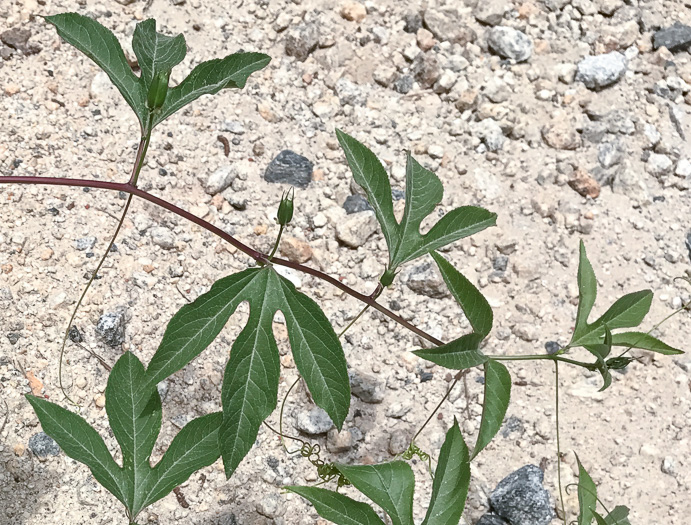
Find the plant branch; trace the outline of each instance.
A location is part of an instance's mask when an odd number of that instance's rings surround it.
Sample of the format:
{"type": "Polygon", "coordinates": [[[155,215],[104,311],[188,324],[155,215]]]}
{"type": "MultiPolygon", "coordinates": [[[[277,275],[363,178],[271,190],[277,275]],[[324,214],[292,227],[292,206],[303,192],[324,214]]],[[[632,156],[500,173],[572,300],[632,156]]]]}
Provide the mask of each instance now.
{"type": "Polygon", "coordinates": [[[142,198],[194,223],[221,238],[261,264],[275,264],[287,267],[308,274],[325,281],[351,296],[379,311],[410,331],[438,346],[444,345],[442,341],[427,333],[380,304],[370,296],[360,293],[333,277],[318,270],[280,258],[273,258],[270,262],[267,255],[251,248],[221,229],[175,205],[161,198],[155,196],[128,183],[120,183],[96,180],[48,177],[26,176],[0,176],[0,184],[54,185],[58,186],[87,187],[123,192],[142,198]]]}

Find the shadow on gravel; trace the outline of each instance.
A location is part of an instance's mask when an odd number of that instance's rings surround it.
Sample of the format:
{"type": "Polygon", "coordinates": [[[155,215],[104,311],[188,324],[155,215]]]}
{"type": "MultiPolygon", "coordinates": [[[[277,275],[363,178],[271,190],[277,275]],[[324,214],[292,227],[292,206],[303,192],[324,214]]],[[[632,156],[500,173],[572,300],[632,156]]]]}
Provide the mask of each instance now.
{"type": "Polygon", "coordinates": [[[37,514],[49,515],[54,513],[54,500],[51,496],[57,489],[58,480],[54,476],[53,469],[46,468],[46,463],[41,463],[33,453],[27,449],[22,456],[17,456],[9,450],[0,454],[0,479],[2,483],[0,487],[0,522],[15,525],[22,525],[28,522],[31,517],[37,514]]]}

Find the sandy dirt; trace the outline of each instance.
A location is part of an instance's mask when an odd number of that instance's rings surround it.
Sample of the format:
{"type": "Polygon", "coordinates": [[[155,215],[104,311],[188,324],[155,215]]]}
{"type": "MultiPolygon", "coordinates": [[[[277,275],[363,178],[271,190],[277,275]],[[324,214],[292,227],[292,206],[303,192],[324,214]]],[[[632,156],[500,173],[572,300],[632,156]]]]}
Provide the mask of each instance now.
{"type": "MultiPolygon", "coordinates": [[[[91,61],[63,42],[39,16],[72,10],[95,18],[129,42],[136,22],[154,16],[162,32],[185,34],[189,51],[171,78],[177,83],[197,62],[242,50],[260,50],[274,58],[268,68],[252,76],[246,88],[200,99],[155,129],[140,186],[228,231],[257,250],[269,251],[278,229],[272,218],[285,185],[268,183],[262,177],[271,159],[289,148],[315,164],[309,188],[296,191],[296,215],[288,231],[297,255],[312,254],[308,262],[365,293],[373,290],[386,262],[385,242],[378,229],[354,249],[337,240],[337,225],[349,219],[341,205],[355,189],[334,132],[338,127],[364,141],[390,169],[394,189],[403,189],[405,150],[438,174],[446,186],[441,211],[473,203],[499,213],[498,226],[452,245],[443,255],[480,287],[494,308],[495,324],[484,351],[491,354],[543,354],[547,342],[568,343],[576,314],[578,245],[583,238],[600,285],[594,316],[601,314],[621,294],[649,287],[656,293],[645,331],[691,298],[691,287],[674,277],[690,276],[691,160],[691,54],[653,47],[653,34],[677,21],[691,25],[691,11],[680,1],[561,0],[465,3],[369,1],[358,7],[342,1],[194,0],[121,3],[106,1],[4,0],[0,5],[0,30],[29,29],[29,42],[0,46],[0,172],[4,175],[33,175],[127,181],[138,141],[138,126],[130,109],[91,61]],[[592,90],[574,76],[583,57],[617,51],[626,59],[626,71],[610,86],[592,90]],[[504,58],[487,44],[493,24],[519,29],[532,42],[528,59],[520,63],[504,58]],[[318,30],[318,45],[302,61],[286,53],[294,41],[306,47],[304,25],[318,30]],[[229,165],[235,174],[232,187],[214,195],[206,191],[211,174],[229,165]],[[419,12],[437,34],[416,28],[419,12]],[[227,158],[218,134],[231,141],[227,158]]],[[[28,442],[41,428],[23,394],[33,392],[65,405],[58,381],[59,344],[76,301],[109,240],[125,201],[116,192],[0,185],[0,524],[125,524],[121,505],[98,485],[85,467],[61,453],[40,458],[28,442]]],[[[615,373],[612,388],[599,394],[600,376],[560,366],[562,468],[565,486],[576,481],[575,450],[597,483],[606,506],[629,505],[632,523],[685,525],[691,512],[691,359],[642,354],[624,373],[615,373]]],[[[207,291],[215,279],[246,268],[252,261],[199,227],[136,199],[110,256],[75,319],[85,341],[67,346],[64,379],[82,414],[117,451],[103,408],[107,371],[94,354],[111,366],[126,349],[146,362],[153,354],[171,317],[184,303],[207,291]],[[123,345],[111,347],[95,332],[100,316],[119,311],[126,325],[123,345]]],[[[344,349],[351,369],[384,394],[381,404],[354,398],[344,433],[311,437],[330,461],[364,463],[391,460],[397,445],[411,438],[449,386],[449,373],[410,354],[423,342],[378,313],[368,314],[346,334],[344,349]]],[[[312,524],[320,518],[301,498],[280,492],[283,485],[315,483],[317,473],[299,454],[287,455],[275,435],[262,427],[256,445],[228,482],[220,462],[193,475],[181,488],[142,513],[138,523],[233,524],[312,524]]],[[[529,463],[544,468],[546,488],[557,498],[554,371],[550,362],[512,363],[513,394],[504,429],[475,462],[465,521],[474,524],[488,509],[487,495],[504,476],[529,463]]],[[[166,381],[163,428],[153,457],[157,460],[179,428],[192,418],[219,409],[222,375],[230,345],[248,317],[242,306],[215,342],[197,360],[166,381]]],[[[452,340],[470,329],[451,297],[438,298],[439,276],[425,274],[418,262],[407,265],[393,288],[382,295],[381,302],[438,338],[452,340]]],[[[427,428],[418,444],[435,455],[454,416],[471,444],[477,435],[481,411],[481,372],[468,375],[469,403],[459,387],[427,428]]],[[[318,301],[338,332],[357,314],[358,302],[308,275],[290,275],[303,291],[318,301]]],[[[687,349],[691,316],[685,311],[653,332],[675,347],[687,349]]],[[[279,400],[297,376],[283,323],[274,323],[283,363],[279,400]]],[[[293,433],[296,419],[313,407],[302,385],[288,398],[284,424],[293,433]]],[[[432,484],[424,466],[418,462],[415,513],[421,521],[432,484]]],[[[575,519],[576,497],[573,489],[565,500],[570,519],[575,519]]]]}

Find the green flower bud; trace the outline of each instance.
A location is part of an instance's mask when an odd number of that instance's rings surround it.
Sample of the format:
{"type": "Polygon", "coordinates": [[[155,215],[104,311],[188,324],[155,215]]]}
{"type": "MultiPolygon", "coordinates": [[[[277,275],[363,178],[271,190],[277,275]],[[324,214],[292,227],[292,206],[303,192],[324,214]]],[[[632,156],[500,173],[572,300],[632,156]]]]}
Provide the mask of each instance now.
{"type": "Polygon", "coordinates": [[[387,268],[380,278],[380,283],[385,287],[390,286],[393,282],[396,276],[396,274],[395,270],[390,270],[392,269],[387,268]]]}
{"type": "Polygon", "coordinates": [[[147,100],[147,105],[150,110],[159,109],[164,104],[167,94],[170,71],[165,72],[159,72],[153,79],[148,91],[147,100]]]}
{"type": "Polygon", "coordinates": [[[277,215],[277,221],[279,225],[284,226],[288,224],[291,220],[293,215],[294,207],[293,201],[294,199],[294,192],[292,187],[288,191],[283,194],[278,210],[277,215]]]}

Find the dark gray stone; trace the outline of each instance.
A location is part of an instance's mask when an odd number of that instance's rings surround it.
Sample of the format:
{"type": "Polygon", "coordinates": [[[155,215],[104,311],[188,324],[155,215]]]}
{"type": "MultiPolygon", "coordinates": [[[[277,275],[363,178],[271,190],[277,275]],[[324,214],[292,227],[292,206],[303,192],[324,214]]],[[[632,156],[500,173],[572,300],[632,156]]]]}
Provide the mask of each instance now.
{"type": "Polygon", "coordinates": [[[24,50],[28,41],[31,36],[31,30],[16,27],[5,31],[0,34],[0,39],[4,44],[13,49],[20,50],[24,50]]]}
{"type": "Polygon", "coordinates": [[[535,465],[526,465],[503,479],[497,486],[490,496],[490,504],[493,511],[512,525],[548,525],[555,516],[549,494],[543,487],[543,471],[535,465]]]}
{"type": "Polygon", "coordinates": [[[672,26],[658,30],[653,36],[653,45],[654,49],[665,47],[672,52],[678,52],[688,49],[691,45],[691,26],[685,25],[678,22],[675,22],[672,26]]]}
{"type": "Polygon", "coordinates": [[[310,54],[316,49],[319,43],[320,34],[317,26],[312,23],[307,25],[302,25],[293,29],[288,32],[285,43],[285,51],[288,56],[292,56],[301,61],[305,61],[310,54]]]}
{"type": "Polygon", "coordinates": [[[14,345],[18,342],[20,338],[20,334],[15,332],[9,332],[7,335],[8,341],[9,339],[10,344],[14,345]]]}
{"type": "Polygon", "coordinates": [[[386,381],[371,375],[357,372],[351,369],[349,376],[352,394],[366,403],[377,404],[382,402],[384,398],[386,385],[386,381]]]}
{"type": "Polygon", "coordinates": [[[525,432],[525,428],[523,422],[518,418],[514,416],[509,416],[503,423],[501,427],[501,435],[506,438],[513,433],[517,433],[522,434],[525,432]]]}
{"type": "Polygon", "coordinates": [[[373,209],[372,208],[366,198],[358,194],[347,196],[343,206],[347,214],[351,214],[373,209]]]}
{"type": "Polygon", "coordinates": [[[687,235],[685,243],[687,248],[689,252],[689,258],[691,261],[691,232],[690,230],[687,234],[687,235]]]}
{"type": "Polygon", "coordinates": [[[532,54],[533,48],[533,43],[531,38],[522,32],[510,27],[502,26],[498,26],[492,28],[488,33],[487,42],[491,51],[505,58],[511,59],[517,62],[522,62],[528,60],[532,54]]]}
{"type": "Polygon", "coordinates": [[[308,159],[290,150],[284,150],[275,157],[268,166],[263,177],[267,182],[278,183],[286,183],[304,189],[308,186],[312,179],[313,163],[308,159]]]}
{"type": "Polygon", "coordinates": [[[548,354],[554,354],[560,350],[561,348],[559,344],[555,341],[549,341],[544,344],[546,350],[548,354]]]}
{"type": "Polygon", "coordinates": [[[96,327],[97,334],[103,339],[105,343],[112,347],[118,347],[125,341],[125,329],[126,323],[125,314],[122,310],[117,312],[109,312],[104,314],[100,317],[96,327]]]}
{"type": "Polygon", "coordinates": [[[402,75],[395,81],[393,87],[395,91],[402,94],[406,94],[411,91],[413,87],[414,81],[413,77],[410,75],[402,75]]]}
{"type": "Polygon", "coordinates": [[[57,456],[60,452],[60,448],[56,442],[49,436],[43,432],[40,432],[30,437],[28,445],[31,451],[37,456],[43,458],[49,456],[57,456]]]}
{"type": "Polygon", "coordinates": [[[429,262],[424,262],[415,266],[410,269],[406,283],[411,290],[418,294],[427,296],[433,298],[441,298],[449,295],[448,289],[443,279],[436,266],[429,262]]]}
{"type": "Polygon", "coordinates": [[[423,21],[422,16],[418,13],[407,13],[404,18],[405,25],[403,29],[406,32],[415,34],[422,26],[423,21]]]}
{"type": "Polygon", "coordinates": [[[322,408],[315,407],[310,410],[304,410],[297,414],[295,425],[298,430],[309,435],[318,435],[327,433],[334,425],[327,413],[322,408]]]}
{"type": "Polygon", "coordinates": [[[75,246],[77,250],[82,251],[87,251],[93,249],[97,241],[96,237],[83,237],[75,241],[75,246]]]}
{"type": "Polygon", "coordinates": [[[608,130],[608,125],[604,122],[597,122],[589,122],[584,125],[581,135],[583,139],[589,142],[594,143],[600,143],[604,138],[608,130]]]}
{"type": "Polygon", "coordinates": [[[496,514],[489,513],[484,515],[477,521],[476,525],[512,525],[506,521],[496,514]]]}
{"type": "Polygon", "coordinates": [[[77,327],[75,326],[71,326],[69,332],[68,331],[68,336],[71,341],[75,343],[81,343],[83,342],[83,338],[81,333],[77,327]]]}
{"type": "Polygon", "coordinates": [[[499,255],[493,259],[493,268],[498,271],[502,271],[500,272],[506,271],[508,264],[508,257],[504,255],[499,255]]]}

